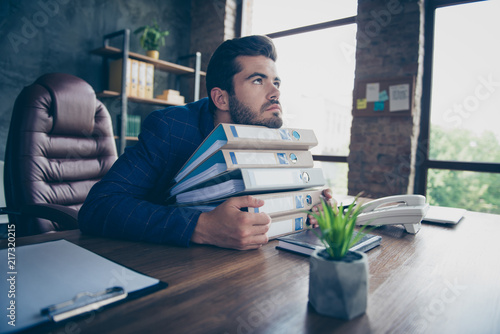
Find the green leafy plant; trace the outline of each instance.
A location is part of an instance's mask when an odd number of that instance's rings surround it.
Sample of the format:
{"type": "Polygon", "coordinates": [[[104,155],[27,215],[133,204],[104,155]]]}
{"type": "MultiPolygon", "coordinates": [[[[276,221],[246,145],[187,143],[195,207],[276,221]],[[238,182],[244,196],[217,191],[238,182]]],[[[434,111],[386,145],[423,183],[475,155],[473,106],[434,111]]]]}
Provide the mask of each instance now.
{"type": "Polygon", "coordinates": [[[140,39],[140,43],[142,48],[147,51],[152,50],[158,50],[160,46],[165,46],[165,36],[169,35],[169,31],[161,31],[161,30],[158,24],[155,20],[152,26],[147,25],[140,27],[134,31],[134,34],[141,34],[140,39]]]}
{"type": "Polygon", "coordinates": [[[321,234],[314,232],[324,245],[329,256],[335,260],[340,260],[346,255],[350,248],[364,236],[365,225],[360,229],[354,238],[352,238],[356,221],[358,216],[361,212],[361,205],[356,205],[359,194],[353,203],[345,207],[341,204],[338,208],[337,205],[331,206],[322,200],[322,208],[317,212],[309,213],[317,220],[321,234]]]}

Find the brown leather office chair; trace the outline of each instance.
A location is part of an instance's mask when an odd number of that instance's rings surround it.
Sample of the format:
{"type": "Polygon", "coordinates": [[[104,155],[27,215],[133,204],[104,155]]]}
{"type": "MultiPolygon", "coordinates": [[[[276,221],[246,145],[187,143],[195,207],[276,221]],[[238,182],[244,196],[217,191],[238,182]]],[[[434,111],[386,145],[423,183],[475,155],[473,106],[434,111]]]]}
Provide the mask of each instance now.
{"type": "Polygon", "coordinates": [[[92,87],[84,80],[68,74],[53,73],[41,76],[31,85],[24,88],[16,100],[8,134],[5,158],[4,183],[7,208],[2,211],[9,214],[9,223],[16,223],[16,236],[22,236],[62,230],[78,228],[77,219],[78,212],[92,186],[103,177],[118,157],[109,113],[103,104],[98,100],[92,87]]]}

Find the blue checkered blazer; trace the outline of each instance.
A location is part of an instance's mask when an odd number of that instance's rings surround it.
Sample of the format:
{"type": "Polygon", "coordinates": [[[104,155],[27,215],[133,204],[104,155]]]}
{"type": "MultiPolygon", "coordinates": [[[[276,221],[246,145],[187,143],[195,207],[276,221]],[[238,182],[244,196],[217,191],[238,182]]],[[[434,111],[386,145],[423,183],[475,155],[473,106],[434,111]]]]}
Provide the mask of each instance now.
{"type": "Polygon", "coordinates": [[[208,98],[204,99],[179,107],[171,107],[153,112],[144,120],[138,143],[134,146],[126,149],[102,180],[93,186],[79,212],[79,225],[82,232],[109,237],[141,241],[188,246],[201,211],[178,208],[164,204],[165,190],[171,186],[174,176],[214,127],[213,117],[208,110],[208,98]]]}

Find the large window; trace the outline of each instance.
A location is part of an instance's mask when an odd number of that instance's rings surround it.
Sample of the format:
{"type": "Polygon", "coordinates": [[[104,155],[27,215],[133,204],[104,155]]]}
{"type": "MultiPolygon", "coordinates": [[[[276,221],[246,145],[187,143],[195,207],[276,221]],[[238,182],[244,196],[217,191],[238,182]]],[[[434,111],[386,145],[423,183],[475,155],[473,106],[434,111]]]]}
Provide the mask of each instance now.
{"type": "MultiPolygon", "coordinates": [[[[428,144],[429,155],[424,166],[427,172],[426,193],[431,204],[437,205],[462,207],[470,210],[488,212],[500,213],[500,175],[491,172],[500,172],[500,133],[500,44],[496,42],[500,36],[500,22],[497,17],[500,12],[500,2],[492,0],[430,8],[433,17],[432,52],[432,66],[426,68],[431,90],[429,95],[430,117],[429,133],[428,144]]],[[[444,1],[434,1],[435,5],[444,1]]]]}
{"type": "Polygon", "coordinates": [[[243,34],[265,34],[272,38],[277,48],[278,54],[277,67],[282,80],[281,99],[284,111],[284,127],[313,128],[320,144],[312,149],[317,165],[323,169],[328,183],[336,195],[347,195],[347,157],[349,150],[352,102],[352,94],[354,82],[356,38],[356,26],[354,18],[357,10],[357,1],[347,0],[340,1],[322,0],[251,0],[250,12],[245,15],[250,21],[242,24],[248,29],[243,34]]]}

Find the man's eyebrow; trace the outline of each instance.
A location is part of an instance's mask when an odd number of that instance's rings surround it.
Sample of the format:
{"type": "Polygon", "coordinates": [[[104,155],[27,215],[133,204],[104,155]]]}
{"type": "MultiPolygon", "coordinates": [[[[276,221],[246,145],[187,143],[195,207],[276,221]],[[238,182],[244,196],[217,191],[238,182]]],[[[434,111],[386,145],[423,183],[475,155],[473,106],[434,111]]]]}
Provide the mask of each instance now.
{"type": "MultiPolygon", "coordinates": [[[[268,77],[267,75],[259,72],[254,72],[245,79],[249,80],[255,77],[263,77],[261,78],[267,79],[268,77]]],[[[274,80],[280,82],[281,82],[281,79],[279,77],[275,77],[274,80]]]]}

